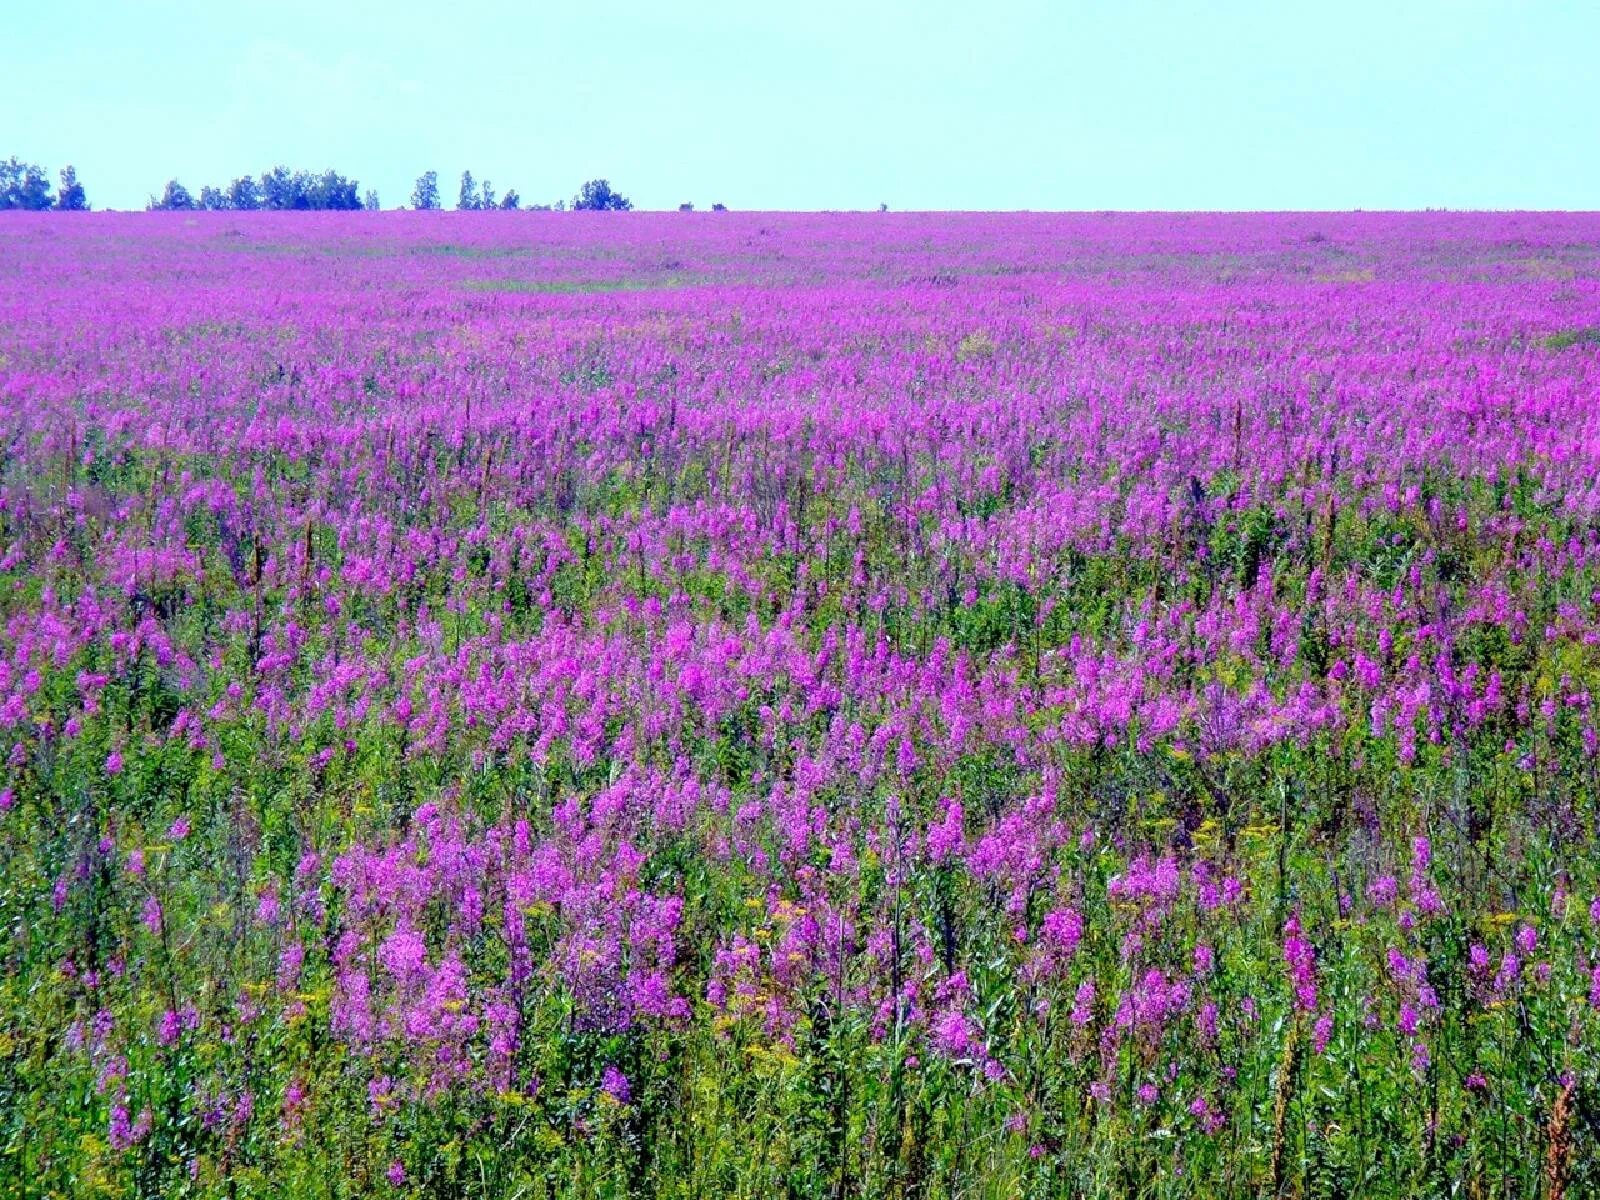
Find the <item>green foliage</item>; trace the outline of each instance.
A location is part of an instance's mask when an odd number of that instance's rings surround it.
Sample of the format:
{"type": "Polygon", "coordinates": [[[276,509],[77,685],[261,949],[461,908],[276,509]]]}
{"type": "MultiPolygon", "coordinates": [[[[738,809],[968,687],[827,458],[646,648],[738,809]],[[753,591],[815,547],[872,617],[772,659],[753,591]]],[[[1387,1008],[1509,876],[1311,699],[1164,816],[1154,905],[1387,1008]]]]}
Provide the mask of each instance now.
{"type": "Polygon", "coordinates": [[[1584,327],[1559,331],[1543,338],[1543,345],[1550,350],[1562,350],[1581,345],[1600,345],[1600,327],[1584,327]]]}
{"type": "Polygon", "coordinates": [[[147,205],[148,211],[194,211],[198,206],[196,200],[186,187],[178,180],[174,179],[168,181],[160,197],[152,196],[147,205]]]}
{"type": "Polygon", "coordinates": [[[89,207],[84,186],[78,181],[75,169],[71,164],[61,169],[57,194],[54,207],[62,211],[87,211],[89,207]]]}
{"type": "Polygon", "coordinates": [[[0,211],[9,210],[42,211],[53,207],[53,201],[45,173],[38,165],[25,163],[12,156],[0,164],[0,211]]]}
{"type": "Polygon", "coordinates": [[[420,175],[416,181],[411,198],[411,205],[413,209],[421,211],[437,210],[440,206],[437,171],[429,170],[420,175]]]}
{"type": "Polygon", "coordinates": [[[573,211],[630,211],[633,206],[631,201],[613,189],[606,179],[596,179],[585,182],[571,205],[573,211]]]}

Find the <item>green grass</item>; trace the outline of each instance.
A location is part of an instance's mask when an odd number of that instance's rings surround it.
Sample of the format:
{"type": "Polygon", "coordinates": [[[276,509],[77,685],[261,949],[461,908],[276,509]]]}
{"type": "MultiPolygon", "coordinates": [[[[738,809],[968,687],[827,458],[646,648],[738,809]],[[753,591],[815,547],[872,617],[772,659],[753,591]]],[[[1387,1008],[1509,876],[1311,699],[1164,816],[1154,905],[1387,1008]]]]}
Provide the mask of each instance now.
{"type": "Polygon", "coordinates": [[[1547,349],[1560,351],[1579,345],[1600,345],[1600,326],[1590,326],[1559,331],[1545,337],[1541,342],[1547,349]]]}

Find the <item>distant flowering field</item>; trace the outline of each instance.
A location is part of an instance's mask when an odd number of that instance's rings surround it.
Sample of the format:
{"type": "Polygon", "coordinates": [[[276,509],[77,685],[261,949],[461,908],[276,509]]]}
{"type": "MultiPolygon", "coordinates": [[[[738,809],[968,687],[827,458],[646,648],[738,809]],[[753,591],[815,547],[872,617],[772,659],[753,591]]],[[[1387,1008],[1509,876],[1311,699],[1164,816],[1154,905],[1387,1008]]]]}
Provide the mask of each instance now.
{"type": "Polygon", "coordinates": [[[1600,1189],[1600,217],[1576,215],[1019,216],[8,214],[0,245],[0,1194],[70,1197],[1581,1197],[1600,1189]]]}

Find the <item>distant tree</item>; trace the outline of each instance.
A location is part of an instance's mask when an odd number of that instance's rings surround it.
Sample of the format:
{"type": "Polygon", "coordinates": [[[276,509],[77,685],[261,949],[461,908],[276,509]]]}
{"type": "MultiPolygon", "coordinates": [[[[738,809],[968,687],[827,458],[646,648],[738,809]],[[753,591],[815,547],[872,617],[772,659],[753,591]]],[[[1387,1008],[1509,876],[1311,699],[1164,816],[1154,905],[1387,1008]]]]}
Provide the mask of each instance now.
{"type": "Polygon", "coordinates": [[[227,189],[228,208],[235,211],[258,211],[262,206],[262,197],[261,192],[253,176],[247,175],[231,181],[227,189]]]}
{"type": "Polygon", "coordinates": [[[692,213],[694,210],[694,206],[692,202],[680,203],[677,210],[681,213],[692,213]]]}
{"type": "Polygon", "coordinates": [[[505,195],[500,201],[499,208],[504,211],[517,210],[520,206],[520,198],[518,192],[514,189],[509,189],[505,195]]]}
{"type": "Polygon", "coordinates": [[[161,197],[151,197],[147,209],[153,211],[193,211],[196,207],[196,203],[191,193],[177,179],[168,181],[161,197]]]}
{"type": "Polygon", "coordinates": [[[14,157],[0,164],[0,209],[16,209],[39,211],[52,207],[53,201],[46,176],[41,168],[35,164],[26,164],[14,157]]]}
{"type": "MultiPolygon", "coordinates": [[[[152,197],[149,207],[153,209],[194,209],[244,211],[263,209],[275,211],[354,211],[364,208],[358,182],[331,169],[318,173],[291,170],[278,165],[262,175],[259,186],[252,176],[237,178],[224,188],[207,185],[202,187],[198,201],[176,180],[170,182],[160,199],[152,197]]],[[[369,191],[368,200],[376,207],[376,194],[369,191]]]]}
{"type": "Polygon", "coordinates": [[[54,200],[44,171],[38,165],[30,165],[25,169],[21,190],[21,208],[31,211],[42,211],[53,207],[54,200]]]}
{"type": "Polygon", "coordinates": [[[46,176],[38,165],[24,163],[13,157],[0,165],[0,209],[17,209],[38,211],[50,208],[53,202],[46,176]]]}
{"type": "Polygon", "coordinates": [[[345,177],[330,168],[319,175],[297,172],[295,178],[298,192],[304,197],[305,207],[314,210],[357,211],[362,208],[358,182],[345,177]]]}
{"type": "Polygon", "coordinates": [[[479,208],[480,204],[474,180],[470,171],[463,171],[460,180],[458,199],[456,207],[458,211],[471,211],[479,208]]]}
{"type": "Polygon", "coordinates": [[[579,195],[574,198],[572,205],[573,211],[630,211],[633,207],[631,201],[613,190],[608,181],[604,179],[589,180],[583,185],[579,195]]]}
{"type": "Polygon", "coordinates": [[[261,178],[262,208],[275,211],[289,211],[309,207],[304,194],[303,182],[298,180],[286,167],[279,165],[264,173],[261,178]]]}
{"type": "Polygon", "coordinates": [[[363,201],[363,208],[367,211],[379,211],[380,207],[378,193],[373,189],[367,189],[364,194],[363,201]]]}
{"type": "Polygon", "coordinates": [[[887,203],[880,203],[878,211],[881,213],[887,213],[889,209],[887,203]]]}
{"type": "Polygon", "coordinates": [[[713,204],[712,209],[713,212],[724,212],[728,211],[725,204],[719,202],[713,204]]]}
{"type": "MultiPolygon", "coordinates": [[[[354,211],[363,208],[358,182],[330,168],[318,174],[301,170],[293,171],[280,165],[263,174],[259,188],[261,208],[276,211],[354,211]]],[[[247,178],[241,184],[249,183],[247,178]]]]}
{"type": "Polygon", "coordinates": [[[440,198],[436,171],[430,170],[417,177],[411,199],[412,208],[418,210],[436,210],[440,208],[440,198]]]}
{"type": "Polygon", "coordinates": [[[294,174],[297,196],[297,200],[303,198],[304,207],[309,210],[359,208],[359,196],[352,181],[347,181],[330,170],[322,175],[298,172],[294,174]]]}
{"type": "Polygon", "coordinates": [[[8,160],[0,163],[0,209],[12,209],[20,207],[20,188],[25,166],[13,157],[8,160]]]}
{"type": "Polygon", "coordinates": [[[562,212],[566,211],[566,203],[564,199],[557,199],[551,207],[553,211],[562,212]]]}
{"type": "Polygon", "coordinates": [[[8,210],[20,207],[20,197],[21,183],[24,172],[24,165],[13,156],[8,160],[0,163],[0,209],[8,210]]]}
{"type": "Polygon", "coordinates": [[[67,211],[87,211],[89,207],[84,187],[77,179],[74,166],[68,165],[62,168],[59,174],[59,183],[55,205],[58,210],[67,211]]]}

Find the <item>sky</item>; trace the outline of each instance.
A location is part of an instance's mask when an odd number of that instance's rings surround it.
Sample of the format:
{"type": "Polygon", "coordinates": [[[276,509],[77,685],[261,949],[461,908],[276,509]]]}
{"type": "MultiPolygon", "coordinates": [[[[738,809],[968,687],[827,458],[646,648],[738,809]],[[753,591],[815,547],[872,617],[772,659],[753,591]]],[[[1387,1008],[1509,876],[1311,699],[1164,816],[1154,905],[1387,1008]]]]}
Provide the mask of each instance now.
{"type": "Polygon", "coordinates": [[[448,206],[463,168],[533,203],[571,197],[586,178],[605,177],[643,209],[723,203],[734,209],[1146,209],[1600,208],[1600,2],[1450,0],[1235,3],[1074,2],[803,0],[553,3],[548,0],[44,0],[2,0],[9,76],[0,105],[0,155],[76,169],[94,207],[139,208],[173,176],[193,190],[272,166],[338,170],[377,190],[385,208],[407,203],[417,174],[434,168],[448,206]]]}

